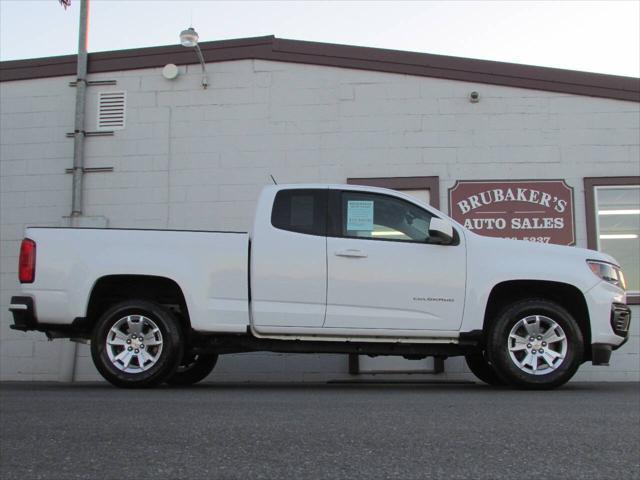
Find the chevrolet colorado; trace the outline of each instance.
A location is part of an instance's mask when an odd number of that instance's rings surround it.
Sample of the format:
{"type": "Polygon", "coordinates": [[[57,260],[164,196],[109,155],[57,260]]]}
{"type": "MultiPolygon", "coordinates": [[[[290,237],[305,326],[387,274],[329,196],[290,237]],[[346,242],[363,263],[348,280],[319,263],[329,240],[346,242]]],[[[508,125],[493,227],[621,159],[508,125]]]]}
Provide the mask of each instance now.
{"type": "Polygon", "coordinates": [[[478,236],[435,209],[401,192],[353,185],[276,185],[263,188],[251,233],[122,229],[28,228],[20,250],[19,273],[23,295],[11,298],[15,330],[38,330],[50,337],[90,341],[93,360],[99,372],[112,384],[122,387],[150,387],[164,382],[181,385],[199,382],[211,372],[220,354],[256,351],[397,355],[409,358],[464,356],[471,371],[485,383],[531,389],[550,389],[566,383],[584,361],[606,366],[612,352],[627,340],[630,318],[623,273],[615,259],[598,251],[478,236]]]}

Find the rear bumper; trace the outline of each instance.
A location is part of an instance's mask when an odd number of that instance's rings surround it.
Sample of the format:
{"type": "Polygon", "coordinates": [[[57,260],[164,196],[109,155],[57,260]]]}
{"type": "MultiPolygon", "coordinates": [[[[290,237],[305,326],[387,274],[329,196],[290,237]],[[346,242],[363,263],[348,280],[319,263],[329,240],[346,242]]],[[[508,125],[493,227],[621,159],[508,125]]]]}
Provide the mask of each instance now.
{"type": "Polygon", "coordinates": [[[13,296],[11,300],[9,308],[13,315],[14,324],[10,325],[11,329],[22,331],[37,331],[44,332],[48,338],[88,338],[91,331],[91,327],[86,318],[76,318],[69,324],[63,324],[40,323],[37,318],[35,301],[32,297],[24,296],[13,296]]]}
{"type": "Polygon", "coordinates": [[[9,309],[13,313],[14,324],[9,326],[11,329],[23,331],[38,330],[38,324],[35,312],[35,306],[33,298],[24,296],[15,296],[11,298],[9,309]]]}

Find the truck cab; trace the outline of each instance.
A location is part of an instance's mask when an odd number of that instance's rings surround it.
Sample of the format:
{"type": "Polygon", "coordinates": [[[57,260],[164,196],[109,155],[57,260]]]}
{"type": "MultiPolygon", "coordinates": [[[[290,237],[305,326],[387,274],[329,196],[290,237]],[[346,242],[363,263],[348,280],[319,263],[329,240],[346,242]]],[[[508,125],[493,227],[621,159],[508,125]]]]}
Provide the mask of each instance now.
{"type": "Polygon", "coordinates": [[[465,298],[466,267],[465,240],[452,221],[447,220],[446,232],[429,230],[433,219],[441,220],[440,213],[402,193],[362,187],[328,187],[320,188],[266,188],[260,200],[252,235],[251,274],[251,313],[253,330],[260,335],[281,334],[374,337],[456,337],[461,323],[465,298]]]}

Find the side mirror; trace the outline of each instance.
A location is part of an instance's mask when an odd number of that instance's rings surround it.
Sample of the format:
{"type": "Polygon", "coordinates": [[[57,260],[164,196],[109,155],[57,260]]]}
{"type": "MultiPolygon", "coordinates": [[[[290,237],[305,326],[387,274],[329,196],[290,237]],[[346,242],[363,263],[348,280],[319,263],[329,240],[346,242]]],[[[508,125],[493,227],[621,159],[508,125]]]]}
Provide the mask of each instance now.
{"type": "Polygon", "coordinates": [[[451,223],[446,220],[441,219],[436,217],[432,217],[430,221],[429,230],[429,243],[435,243],[443,245],[447,245],[452,243],[454,238],[453,227],[451,223]]]}

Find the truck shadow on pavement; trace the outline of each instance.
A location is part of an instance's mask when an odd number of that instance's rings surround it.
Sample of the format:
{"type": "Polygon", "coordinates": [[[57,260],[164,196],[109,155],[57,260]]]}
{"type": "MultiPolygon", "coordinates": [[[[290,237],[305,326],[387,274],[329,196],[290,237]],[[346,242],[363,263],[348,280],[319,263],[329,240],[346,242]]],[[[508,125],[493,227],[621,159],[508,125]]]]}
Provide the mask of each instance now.
{"type": "Polygon", "coordinates": [[[95,391],[111,390],[123,392],[165,392],[196,391],[200,392],[222,390],[278,391],[285,390],[349,391],[353,392],[378,390],[383,391],[412,391],[489,393],[520,392],[547,394],[579,391],[605,391],[636,390],[640,394],[640,382],[572,382],[553,390],[529,391],[500,386],[492,386],[480,382],[464,381],[437,381],[377,380],[347,380],[341,379],[318,382],[254,381],[209,381],[190,386],[179,386],[163,385],[150,389],[119,389],[106,382],[77,382],[69,383],[45,381],[39,382],[8,381],[0,382],[0,391],[69,391],[74,390],[95,391]]]}

